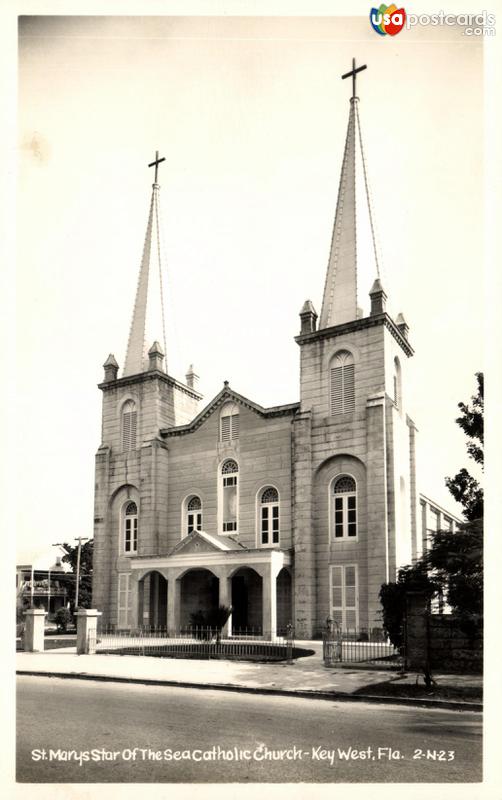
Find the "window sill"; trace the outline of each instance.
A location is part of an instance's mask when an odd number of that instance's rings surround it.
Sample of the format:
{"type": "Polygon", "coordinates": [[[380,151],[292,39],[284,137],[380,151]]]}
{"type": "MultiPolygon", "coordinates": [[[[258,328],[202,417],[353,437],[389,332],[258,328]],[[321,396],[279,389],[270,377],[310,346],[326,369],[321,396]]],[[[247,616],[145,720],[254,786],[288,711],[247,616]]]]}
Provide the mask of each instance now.
{"type": "Polygon", "coordinates": [[[343,537],[331,537],[330,539],[330,543],[339,543],[356,542],[356,544],[359,540],[358,536],[353,537],[345,536],[343,537]]]}

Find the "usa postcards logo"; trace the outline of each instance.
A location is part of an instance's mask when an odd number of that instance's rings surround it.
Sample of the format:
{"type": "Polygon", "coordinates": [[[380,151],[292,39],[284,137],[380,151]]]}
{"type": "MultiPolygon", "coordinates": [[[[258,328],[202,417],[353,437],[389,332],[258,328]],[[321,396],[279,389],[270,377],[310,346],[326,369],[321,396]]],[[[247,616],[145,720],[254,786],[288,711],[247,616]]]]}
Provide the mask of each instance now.
{"type": "Polygon", "coordinates": [[[404,8],[399,9],[393,4],[387,7],[383,3],[378,9],[372,8],[370,14],[370,21],[373,28],[379,35],[389,35],[393,36],[400,32],[404,26],[406,21],[406,13],[404,8]]]}

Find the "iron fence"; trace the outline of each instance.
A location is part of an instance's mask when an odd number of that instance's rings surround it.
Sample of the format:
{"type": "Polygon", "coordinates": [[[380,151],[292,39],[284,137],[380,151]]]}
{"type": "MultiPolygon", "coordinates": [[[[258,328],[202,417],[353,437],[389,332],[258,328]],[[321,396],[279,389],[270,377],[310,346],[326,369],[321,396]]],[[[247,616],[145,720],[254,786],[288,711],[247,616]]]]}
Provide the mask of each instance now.
{"type": "Polygon", "coordinates": [[[386,669],[401,669],[403,665],[403,653],[390,642],[382,629],[343,629],[331,620],[323,632],[323,661],[326,666],[332,666],[344,664],[356,665],[386,669]]]}
{"type": "Polygon", "coordinates": [[[206,659],[211,658],[253,660],[292,660],[294,653],[294,633],[292,627],[285,631],[285,635],[264,636],[261,632],[240,630],[237,635],[226,636],[218,629],[199,626],[192,626],[176,631],[170,631],[165,628],[140,628],[132,630],[122,630],[114,628],[103,628],[97,631],[91,631],[89,635],[88,648],[90,653],[124,655],[156,656],[160,657],[206,659]]]}

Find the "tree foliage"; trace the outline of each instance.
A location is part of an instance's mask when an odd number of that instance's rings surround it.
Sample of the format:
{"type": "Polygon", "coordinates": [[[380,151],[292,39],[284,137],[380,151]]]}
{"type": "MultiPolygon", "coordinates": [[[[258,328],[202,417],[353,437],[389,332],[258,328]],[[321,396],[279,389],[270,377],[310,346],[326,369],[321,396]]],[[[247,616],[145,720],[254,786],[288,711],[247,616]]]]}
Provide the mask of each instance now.
{"type": "MultiPolygon", "coordinates": [[[[91,539],[81,545],[80,566],[79,599],[79,608],[90,608],[92,605],[92,585],[93,563],[93,540],[91,539]]],[[[77,568],[78,546],[73,546],[67,543],[62,544],[66,554],[62,557],[62,561],[70,565],[72,573],[76,574],[77,568]]],[[[75,607],[75,591],[76,585],[73,580],[68,586],[69,599],[72,607],[75,607]]]]}
{"type": "Polygon", "coordinates": [[[433,573],[444,588],[445,599],[456,615],[460,618],[462,629],[471,637],[481,628],[483,615],[483,528],[481,519],[465,524],[454,533],[438,531],[431,535],[430,547],[422,560],[429,573],[433,573]]]}
{"type": "Polygon", "coordinates": [[[406,602],[407,594],[411,592],[423,592],[428,600],[441,589],[439,582],[429,576],[426,565],[422,560],[415,564],[399,569],[396,582],[390,582],[382,585],[379,593],[379,597],[382,607],[382,617],[383,627],[392,644],[396,647],[400,647],[403,642],[403,629],[406,612],[406,602]]]}
{"type": "MultiPolygon", "coordinates": [[[[470,405],[460,402],[458,406],[461,412],[456,421],[468,438],[467,451],[470,457],[482,468],[484,463],[484,384],[483,373],[476,373],[477,385],[477,392],[471,399],[470,405]]],[[[462,468],[453,478],[446,478],[446,485],[456,501],[463,505],[465,517],[469,522],[483,517],[483,490],[479,483],[469,472],[466,468],[462,468]]]]}

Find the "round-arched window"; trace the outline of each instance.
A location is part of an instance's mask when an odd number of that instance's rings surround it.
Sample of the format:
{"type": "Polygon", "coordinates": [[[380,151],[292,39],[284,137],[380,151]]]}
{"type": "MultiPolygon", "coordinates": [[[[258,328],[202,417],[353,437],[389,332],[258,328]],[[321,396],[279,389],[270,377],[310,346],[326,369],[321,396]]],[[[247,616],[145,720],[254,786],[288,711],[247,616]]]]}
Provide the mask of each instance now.
{"type": "Polygon", "coordinates": [[[355,409],[355,385],[354,362],[352,354],[346,350],[341,350],[335,354],[330,363],[330,414],[334,415],[351,411],[355,409]]]}
{"type": "Polygon", "coordinates": [[[267,487],[260,493],[260,544],[267,546],[279,544],[280,533],[279,526],[279,495],[276,487],[267,487]]]}
{"type": "Polygon", "coordinates": [[[222,465],[221,470],[222,478],[222,493],[221,497],[222,503],[221,509],[222,529],[222,533],[237,532],[238,506],[238,463],[233,459],[227,459],[222,465]]]}
{"type": "Polygon", "coordinates": [[[193,532],[202,530],[202,505],[200,497],[193,495],[195,496],[190,497],[186,506],[186,533],[189,534],[193,532]]]}
{"type": "Polygon", "coordinates": [[[138,542],[138,511],[136,503],[133,501],[129,501],[124,508],[124,552],[126,553],[133,554],[137,552],[138,542]]]}
{"type": "Polygon", "coordinates": [[[121,422],[122,432],[122,451],[128,451],[136,448],[137,426],[137,417],[136,404],[131,399],[124,404],[122,411],[122,418],[121,422]]]}
{"type": "Polygon", "coordinates": [[[347,475],[343,475],[334,480],[333,487],[333,497],[332,524],[334,539],[357,537],[357,489],[356,482],[352,476],[347,475]]]}
{"type": "Polygon", "coordinates": [[[234,402],[228,402],[223,405],[220,414],[220,440],[223,442],[231,442],[231,441],[239,438],[239,406],[234,402]]]}

